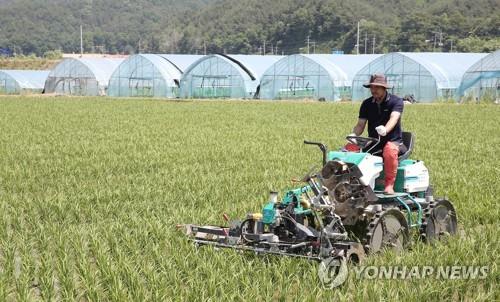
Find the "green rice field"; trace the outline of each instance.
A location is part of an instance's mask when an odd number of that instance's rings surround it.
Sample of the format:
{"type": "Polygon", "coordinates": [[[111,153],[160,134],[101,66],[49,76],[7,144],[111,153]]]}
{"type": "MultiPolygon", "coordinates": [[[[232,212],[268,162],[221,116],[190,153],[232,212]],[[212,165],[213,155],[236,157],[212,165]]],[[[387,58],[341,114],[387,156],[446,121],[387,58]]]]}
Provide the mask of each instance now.
{"type": "Polygon", "coordinates": [[[420,266],[489,266],[485,279],[357,279],[352,273],[342,287],[325,289],[318,278],[317,263],[273,256],[258,256],[207,247],[196,248],[175,227],[181,223],[221,224],[223,212],[235,219],[260,210],[272,189],[283,190],[297,185],[290,181],[321,165],[321,152],[315,147],[302,145],[305,139],[325,142],[331,149],[340,147],[356,122],[359,104],[342,103],[237,101],[168,101],[162,100],[25,96],[0,98],[0,301],[367,301],[499,301],[500,205],[500,105],[453,104],[407,105],[403,117],[403,129],[416,133],[416,148],[411,158],[423,160],[429,169],[436,196],[446,196],[456,205],[461,233],[443,243],[427,245],[416,240],[409,250],[397,255],[390,253],[370,256],[365,265],[420,266]]]}

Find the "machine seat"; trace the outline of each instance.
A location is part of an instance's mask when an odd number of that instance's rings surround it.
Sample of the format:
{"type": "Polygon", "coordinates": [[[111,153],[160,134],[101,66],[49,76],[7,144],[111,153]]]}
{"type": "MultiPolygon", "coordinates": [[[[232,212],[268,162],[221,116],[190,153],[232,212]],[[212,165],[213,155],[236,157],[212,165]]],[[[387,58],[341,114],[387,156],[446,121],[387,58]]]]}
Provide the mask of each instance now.
{"type": "Polygon", "coordinates": [[[410,132],[403,132],[402,135],[403,144],[406,148],[407,149],[406,152],[403,153],[398,156],[398,160],[401,161],[407,159],[408,159],[412,152],[414,147],[415,135],[410,132]]]}

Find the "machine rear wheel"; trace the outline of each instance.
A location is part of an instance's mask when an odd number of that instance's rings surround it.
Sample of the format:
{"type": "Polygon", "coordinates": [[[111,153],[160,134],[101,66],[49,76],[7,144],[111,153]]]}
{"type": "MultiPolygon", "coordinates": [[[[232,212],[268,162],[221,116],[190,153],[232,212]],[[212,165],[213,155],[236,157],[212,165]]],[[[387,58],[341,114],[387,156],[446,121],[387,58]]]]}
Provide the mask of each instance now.
{"type": "Polygon", "coordinates": [[[366,253],[376,253],[384,249],[391,249],[397,252],[402,251],[407,245],[409,237],[409,230],[408,223],[404,214],[397,208],[390,208],[376,213],[368,225],[364,241],[366,253]]]}
{"type": "Polygon", "coordinates": [[[428,208],[424,212],[424,220],[420,232],[423,240],[429,243],[435,240],[441,240],[457,233],[457,219],[456,212],[450,201],[443,199],[437,200],[430,203],[428,208]]]}

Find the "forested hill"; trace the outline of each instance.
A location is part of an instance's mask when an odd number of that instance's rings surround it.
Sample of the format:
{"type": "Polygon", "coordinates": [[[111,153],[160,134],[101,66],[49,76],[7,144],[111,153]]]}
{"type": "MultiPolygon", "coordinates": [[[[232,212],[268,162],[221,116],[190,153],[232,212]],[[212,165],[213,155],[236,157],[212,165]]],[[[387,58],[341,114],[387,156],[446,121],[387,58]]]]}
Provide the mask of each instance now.
{"type": "Polygon", "coordinates": [[[498,0],[281,0],[119,0],[85,0],[81,1],[59,0],[0,0],[0,48],[9,48],[17,53],[42,55],[47,51],[59,49],[65,52],[80,52],[80,25],[82,25],[85,52],[130,53],[145,52],[168,53],[201,53],[205,52],[250,53],[262,53],[265,43],[266,53],[274,52],[287,54],[307,51],[308,40],[310,52],[330,52],[335,48],[348,53],[355,53],[357,22],[360,21],[360,53],[368,52],[411,51],[490,51],[500,48],[500,6],[498,0]]]}

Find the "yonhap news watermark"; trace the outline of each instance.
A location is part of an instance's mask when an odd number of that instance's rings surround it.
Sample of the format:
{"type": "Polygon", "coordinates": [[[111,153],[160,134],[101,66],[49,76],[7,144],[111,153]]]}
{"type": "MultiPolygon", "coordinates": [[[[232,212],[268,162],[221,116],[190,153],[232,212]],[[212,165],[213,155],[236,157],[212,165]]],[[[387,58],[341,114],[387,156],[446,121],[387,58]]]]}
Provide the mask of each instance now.
{"type": "Polygon", "coordinates": [[[427,278],[442,279],[447,279],[451,280],[458,279],[485,279],[489,272],[489,266],[352,266],[351,269],[354,273],[357,279],[423,279],[427,278]]]}
{"type": "Polygon", "coordinates": [[[351,274],[357,280],[393,279],[402,280],[413,280],[426,279],[447,280],[486,279],[491,270],[489,266],[460,265],[438,266],[433,265],[413,266],[380,266],[348,265],[343,261],[336,259],[329,258],[321,262],[318,272],[319,277],[325,287],[332,288],[342,285],[351,274]]]}

